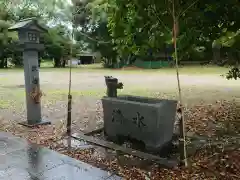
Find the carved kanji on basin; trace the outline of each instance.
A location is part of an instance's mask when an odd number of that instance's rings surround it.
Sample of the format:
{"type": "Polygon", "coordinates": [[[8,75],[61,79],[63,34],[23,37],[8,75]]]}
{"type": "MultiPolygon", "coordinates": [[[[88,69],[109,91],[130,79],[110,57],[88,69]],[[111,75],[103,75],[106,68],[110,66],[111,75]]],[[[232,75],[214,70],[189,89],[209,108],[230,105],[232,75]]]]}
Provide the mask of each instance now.
{"type": "Polygon", "coordinates": [[[143,121],[144,119],[144,117],[139,114],[141,113],[137,112],[136,115],[137,116],[133,118],[133,123],[136,124],[137,127],[139,128],[146,127],[146,123],[145,125],[143,121]]]}

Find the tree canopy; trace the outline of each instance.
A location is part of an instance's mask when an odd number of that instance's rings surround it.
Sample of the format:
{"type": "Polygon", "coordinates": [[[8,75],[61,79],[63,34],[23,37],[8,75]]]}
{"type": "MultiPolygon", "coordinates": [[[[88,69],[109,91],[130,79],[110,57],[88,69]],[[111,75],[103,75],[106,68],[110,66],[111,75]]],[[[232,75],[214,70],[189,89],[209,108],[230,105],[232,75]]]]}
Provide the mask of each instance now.
{"type": "MultiPolygon", "coordinates": [[[[150,0],[146,1],[138,0],[74,0],[70,3],[62,0],[21,0],[21,2],[14,0],[0,0],[0,45],[1,49],[0,54],[0,68],[6,67],[7,58],[12,58],[12,64],[21,65],[21,56],[13,48],[9,48],[17,39],[16,34],[7,32],[7,28],[18,20],[34,16],[40,18],[41,22],[49,26],[50,30],[48,34],[43,35],[42,40],[46,48],[42,56],[45,58],[53,59],[56,67],[64,67],[66,59],[70,56],[72,47],[75,55],[85,51],[100,52],[102,59],[107,67],[111,67],[115,62],[125,60],[133,56],[143,57],[148,56],[156,56],[164,51],[173,52],[172,38],[173,32],[173,19],[172,6],[173,0],[150,0]],[[74,42],[72,42],[71,35],[72,27],[74,27],[74,42]]],[[[240,13],[240,2],[237,0],[210,0],[174,0],[176,8],[176,13],[178,33],[178,50],[180,54],[180,60],[212,60],[212,50],[218,46],[221,47],[222,58],[216,60],[214,63],[221,64],[226,61],[236,63],[239,59],[239,30],[240,24],[238,16],[240,13]],[[221,59],[226,60],[220,62],[221,59]]]]}
{"type": "MultiPolygon", "coordinates": [[[[172,30],[173,26],[172,17],[172,1],[168,0],[162,1],[155,0],[147,1],[136,0],[132,1],[128,0],[113,0],[109,10],[109,19],[108,26],[116,47],[121,54],[126,53],[143,54],[147,53],[150,48],[152,52],[156,52],[163,48],[167,44],[172,44],[172,30]]],[[[240,26],[238,15],[240,11],[239,1],[235,0],[225,1],[209,1],[205,0],[201,1],[185,0],[183,1],[179,0],[175,1],[176,5],[176,13],[178,22],[177,26],[179,32],[178,37],[179,49],[182,58],[190,58],[192,51],[196,51],[199,47],[204,46],[207,48],[211,47],[213,40],[220,40],[224,47],[228,41],[226,43],[222,40],[228,38],[238,31],[240,26]]]]}

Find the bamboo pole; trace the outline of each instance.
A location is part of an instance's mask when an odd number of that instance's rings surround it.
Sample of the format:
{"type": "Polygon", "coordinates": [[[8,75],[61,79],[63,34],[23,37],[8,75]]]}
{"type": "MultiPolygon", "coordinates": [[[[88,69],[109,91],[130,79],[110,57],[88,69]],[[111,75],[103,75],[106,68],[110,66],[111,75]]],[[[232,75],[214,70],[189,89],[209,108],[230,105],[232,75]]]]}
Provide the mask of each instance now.
{"type": "Polygon", "coordinates": [[[73,26],[74,20],[74,13],[76,12],[72,12],[72,25],[71,38],[70,55],[70,59],[69,64],[70,62],[69,69],[69,81],[68,98],[67,115],[67,134],[69,135],[71,134],[72,118],[72,96],[71,92],[72,80],[72,61],[73,53],[73,49],[72,45],[73,47],[74,35],[74,24],[73,26]]]}
{"type": "Polygon", "coordinates": [[[185,134],[185,125],[184,110],[182,104],[182,92],[180,83],[179,72],[178,59],[177,42],[178,30],[179,32],[178,25],[178,18],[176,18],[175,9],[175,0],[173,0],[172,2],[172,6],[173,24],[173,40],[174,46],[175,62],[177,79],[178,85],[179,101],[180,105],[179,110],[180,108],[181,117],[179,121],[180,138],[179,139],[180,157],[181,165],[183,165],[186,167],[188,166],[187,157],[186,147],[185,134]]]}

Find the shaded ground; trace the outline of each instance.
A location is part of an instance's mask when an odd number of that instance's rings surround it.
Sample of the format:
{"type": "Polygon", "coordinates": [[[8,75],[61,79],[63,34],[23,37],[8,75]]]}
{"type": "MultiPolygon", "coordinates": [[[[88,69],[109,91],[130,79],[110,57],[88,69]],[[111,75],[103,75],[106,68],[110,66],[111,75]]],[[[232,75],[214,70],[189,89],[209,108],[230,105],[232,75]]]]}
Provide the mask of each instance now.
{"type": "MultiPolygon", "coordinates": [[[[104,75],[111,75],[118,78],[124,85],[124,89],[119,91],[120,94],[131,94],[143,96],[149,96],[161,98],[166,98],[177,99],[177,83],[174,71],[149,71],[135,70],[129,71],[111,70],[113,71],[93,69],[89,70],[85,69],[74,69],[72,76],[72,90],[74,102],[73,103],[72,117],[77,130],[86,130],[94,129],[102,123],[101,97],[105,94],[106,89],[104,79],[104,75]]],[[[229,100],[233,99],[238,100],[240,96],[239,92],[240,88],[238,81],[229,81],[220,76],[223,72],[213,73],[199,68],[194,70],[183,72],[180,78],[183,92],[184,102],[186,105],[198,104],[202,102],[210,103],[218,100],[225,99],[229,100]]],[[[68,80],[69,74],[67,70],[63,70],[43,69],[40,75],[41,81],[41,87],[45,95],[42,100],[43,116],[55,123],[66,120],[66,110],[68,86],[68,80]]],[[[2,71],[0,74],[1,85],[0,86],[0,113],[2,118],[20,121],[25,118],[25,97],[23,72],[19,70],[17,71],[9,70],[11,71],[2,71]]]]}
{"type": "MultiPolygon", "coordinates": [[[[15,135],[23,137],[34,143],[40,144],[67,155],[113,172],[117,171],[119,175],[123,176],[127,179],[167,179],[171,176],[171,179],[238,179],[239,175],[239,133],[240,133],[238,96],[239,86],[238,81],[228,81],[220,76],[224,69],[199,69],[186,69],[181,72],[181,80],[186,110],[186,128],[187,134],[199,135],[205,138],[207,136],[212,140],[203,142],[203,146],[199,146],[199,141],[187,140],[188,153],[195,153],[188,157],[191,167],[187,169],[179,169],[167,170],[154,165],[145,170],[134,167],[130,168],[125,166],[125,162],[121,167],[119,159],[114,158],[111,160],[106,158],[101,155],[94,156],[95,151],[90,150],[74,149],[67,149],[62,141],[65,124],[58,122],[66,122],[66,111],[68,83],[68,72],[65,70],[54,69],[42,70],[41,76],[42,88],[45,93],[42,104],[44,117],[48,117],[55,124],[52,126],[45,126],[32,129],[28,129],[15,123],[25,118],[25,95],[23,85],[23,73],[19,71],[3,71],[0,75],[1,84],[0,89],[0,113],[2,117],[0,120],[2,131],[14,132],[15,135]],[[194,144],[202,148],[196,152],[191,150],[194,144]],[[237,103],[228,102],[235,99],[237,103]]],[[[124,84],[124,88],[120,93],[175,99],[177,96],[176,79],[174,71],[170,70],[156,71],[125,71],[90,69],[75,69],[73,73],[73,94],[74,98],[73,109],[74,130],[91,130],[102,124],[102,114],[100,98],[105,94],[104,75],[112,75],[119,78],[124,84]]],[[[133,158],[122,154],[122,156],[132,162],[133,158]]]]}

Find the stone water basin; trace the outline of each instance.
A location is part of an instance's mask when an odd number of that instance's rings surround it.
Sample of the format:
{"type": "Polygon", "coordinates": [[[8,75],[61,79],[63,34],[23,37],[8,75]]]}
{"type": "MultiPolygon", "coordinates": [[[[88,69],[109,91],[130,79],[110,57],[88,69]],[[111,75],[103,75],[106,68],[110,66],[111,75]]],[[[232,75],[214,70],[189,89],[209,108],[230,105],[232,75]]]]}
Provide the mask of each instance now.
{"type": "Polygon", "coordinates": [[[159,151],[161,148],[172,140],[175,119],[176,115],[177,101],[173,100],[151,98],[134,96],[130,96],[119,96],[115,98],[105,97],[102,98],[103,109],[104,119],[104,130],[109,139],[114,141],[120,137],[128,138],[143,142],[147,150],[154,151],[159,151]]]}

